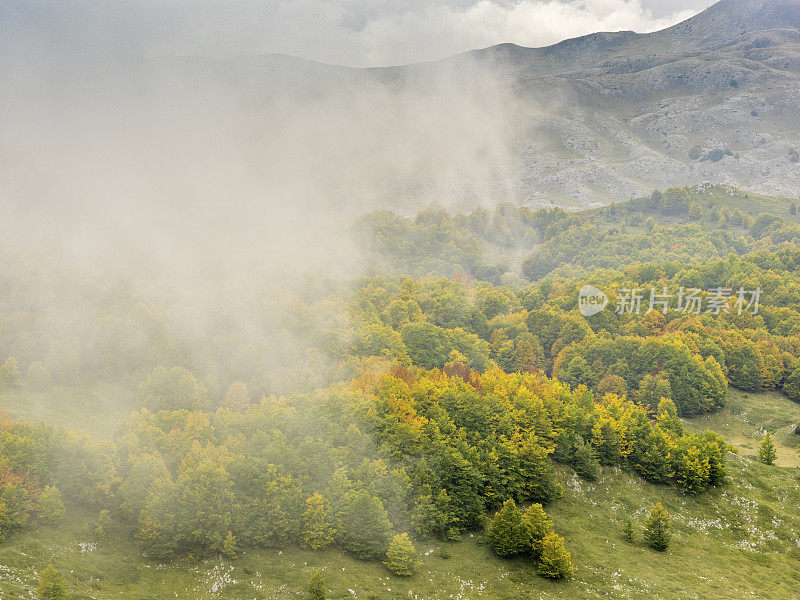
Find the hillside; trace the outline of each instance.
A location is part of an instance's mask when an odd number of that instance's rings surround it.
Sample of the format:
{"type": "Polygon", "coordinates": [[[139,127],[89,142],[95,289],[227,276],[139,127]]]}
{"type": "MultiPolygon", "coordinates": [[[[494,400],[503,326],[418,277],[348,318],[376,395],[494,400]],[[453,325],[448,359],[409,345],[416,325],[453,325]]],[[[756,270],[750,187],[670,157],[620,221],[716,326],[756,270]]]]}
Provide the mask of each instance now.
{"type": "Polygon", "coordinates": [[[727,484],[699,498],[686,497],[664,486],[654,486],[628,474],[607,467],[596,482],[584,482],[565,469],[558,472],[566,493],[548,507],[559,533],[565,535],[577,569],[574,581],[551,583],[535,576],[526,560],[501,561],[483,544],[481,535],[468,535],[456,543],[427,542],[418,544],[422,564],[417,575],[409,579],[391,577],[379,563],[364,563],[332,549],[313,554],[297,548],[243,551],[237,559],[180,560],[169,565],[146,562],[120,531],[113,530],[105,539],[97,539],[82,523],[92,515],[75,513],[59,528],[39,527],[0,544],[0,596],[11,598],[34,598],[37,568],[51,561],[66,574],[74,598],[137,600],[254,600],[304,598],[305,582],[315,567],[324,569],[331,598],[357,598],[377,600],[421,599],[506,600],[521,598],[563,598],[592,599],[611,596],[619,598],[669,600],[678,598],[773,599],[791,597],[800,579],[794,566],[799,556],[797,534],[800,524],[796,509],[799,501],[794,447],[800,437],[779,435],[779,466],[769,467],[746,458],[757,443],[762,417],[779,433],[800,421],[799,405],[769,394],[736,394],[730,407],[712,417],[685,421],[690,428],[711,426],[727,435],[736,430],[735,442],[742,448],[742,458],[730,458],[727,484]],[[620,529],[629,514],[640,528],[645,510],[656,502],[663,502],[674,519],[674,543],[664,555],[646,548],[640,538],[633,546],[623,540],[620,529]]]}

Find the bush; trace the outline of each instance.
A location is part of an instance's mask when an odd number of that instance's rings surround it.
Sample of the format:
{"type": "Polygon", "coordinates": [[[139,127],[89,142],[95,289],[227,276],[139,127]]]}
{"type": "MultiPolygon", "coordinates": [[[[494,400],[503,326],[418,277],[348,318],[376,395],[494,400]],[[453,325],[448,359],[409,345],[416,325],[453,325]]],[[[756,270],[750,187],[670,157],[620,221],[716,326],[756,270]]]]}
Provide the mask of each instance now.
{"type": "Polygon", "coordinates": [[[387,552],[387,558],[385,564],[390,572],[399,576],[412,576],[418,564],[416,550],[409,538],[407,533],[403,533],[394,536],[387,552]]]}
{"type": "Polygon", "coordinates": [[[524,554],[531,550],[531,538],[523,520],[523,516],[517,508],[513,499],[508,499],[490,522],[487,531],[487,538],[491,547],[498,556],[509,557],[524,554]]]}
{"type": "Polygon", "coordinates": [[[776,447],[769,432],[766,432],[759,448],[758,455],[759,461],[767,465],[774,465],[777,455],[776,447]]]}
{"type": "Polygon", "coordinates": [[[309,579],[307,587],[308,597],[311,600],[325,600],[326,596],[324,577],[321,571],[318,570],[313,573],[309,579]]]}
{"type": "Polygon", "coordinates": [[[537,569],[537,573],[541,576],[550,579],[566,579],[572,576],[573,572],[573,568],[571,564],[571,554],[565,549],[563,537],[551,532],[546,535],[542,541],[542,548],[537,569]]]}
{"type": "Polygon", "coordinates": [[[37,593],[39,600],[64,600],[66,597],[65,585],[61,573],[50,564],[40,574],[40,580],[37,589],[37,593]]]}
{"type": "Polygon", "coordinates": [[[56,525],[62,522],[66,512],[60,491],[55,486],[45,486],[39,498],[38,505],[38,517],[41,522],[47,525],[56,525]]]}
{"type": "Polygon", "coordinates": [[[626,541],[630,543],[634,543],[636,538],[636,533],[632,521],[628,519],[623,527],[623,536],[626,541]]]}
{"type": "Polygon", "coordinates": [[[669,545],[671,536],[669,531],[670,523],[670,518],[666,510],[660,502],[652,507],[648,518],[645,525],[645,539],[650,547],[661,552],[665,551],[669,545]]]}

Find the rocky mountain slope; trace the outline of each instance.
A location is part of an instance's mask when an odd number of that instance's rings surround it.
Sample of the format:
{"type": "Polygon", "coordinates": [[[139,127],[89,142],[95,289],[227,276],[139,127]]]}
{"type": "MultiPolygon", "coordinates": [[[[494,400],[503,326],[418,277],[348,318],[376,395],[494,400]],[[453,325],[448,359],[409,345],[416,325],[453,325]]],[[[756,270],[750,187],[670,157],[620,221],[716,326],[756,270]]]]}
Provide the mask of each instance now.
{"type": "Polygon", "coordinates": [[[800,171],[796,152],[800,139],[800,7],[798,0],[723,0],[695,17],[663,31],[643,35],[627,32],[594,34],[541,49],[500,46],[478,52],[482,59],[502,66],[518,93],[532,107],[521,117],[526,129],[519,147],[523,162],[521,193],[529,203],[587,204],[643,194],[650,188],[705,181],[730,184],[773,194],[797,195],[800,190],[800,171]]]}
{"type": "Polygon", "coordinates": [[[111,62],[95,57],[95,62],[13,65],[0,61],[0,184],[23,210],[51,199],[63,208],[65,190],[72,191],[81,205],[96,196],[101,204],[149,181],[143,193],[129,193],[137,203],[155,193],[157,206],[169,205],[174,197],[192,195],[197,207],[216,206],[221,196],[247,197],[271,210],[298,204],[306,211],[362,211],[383,207],[412,213],[434,200],[460,209],[507,200],[538,206],[559,205],[574,208],[623,200],[670,186],[711,182],[767,194],[797,196],[800,190],[800,0],[723,0],[694,17],[662,31],[642,35],[630,31],[597,33],[539,49],[503,44],[431,63],[372,69],[337,67],[281,55],[230,58],[160,57],[111,62]],[[133,182],[101,186],[96,172],[133,175],[133,182]]]}
{"type": "MultiPolygon", "coordinates": [[[[800,194],[800,0],[723,0],[692,18],[662,31],[639,35],[630,31],[589,34],[544,48],[526,48],[507,43],[428,64],[358,70],[329,67],[304,62],[300,70],[291,68],[292,77],[279,77],[272,80],[298,85],[298,73],[306,73],[315,85],[346,82],[357,86],[376,81],[387,86],[411,85],[436,88],[442,80],[467,82],[468,94],[488,85],[484,69],[492,74],[492,86],[510,87],[516,100],[485,116],[497,126],[510,130],[514,173],[490,174],[502,179],[494,188],[524,204],[577,207],[640,196],[654,189],[701,182],[728,184],[763,193],[796,196],[800,194]]],[[[251,59],[246,71],[237,71],[251,85],[254,65],[268,66],[274,74],[276,63],[288,64],[276,56],[251,59]]],[[[233,72],[246,66],[239,59],[233,72]]]]}

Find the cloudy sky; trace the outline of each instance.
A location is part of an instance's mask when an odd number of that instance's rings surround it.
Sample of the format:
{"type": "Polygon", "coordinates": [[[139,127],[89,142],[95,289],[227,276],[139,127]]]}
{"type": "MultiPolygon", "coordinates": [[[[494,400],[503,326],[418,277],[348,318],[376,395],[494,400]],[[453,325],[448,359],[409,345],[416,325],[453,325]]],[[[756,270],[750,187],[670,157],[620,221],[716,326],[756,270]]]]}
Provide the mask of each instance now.
{"type": "Polygon", "coordinates": [[[192,0],[0,0],[0,51],[5,57],[32,55],[37,52],[112,55],[117,53],[156,55],[199,55],[220,57],[278,52],[331,63],[358,66],[373,66],[433,60],[467,50],[508,41],[527,46],[541,46],[594,31],[631,29],[641,33],[662,28],[689,17],[710,5],[708,0],[192,0]]]}

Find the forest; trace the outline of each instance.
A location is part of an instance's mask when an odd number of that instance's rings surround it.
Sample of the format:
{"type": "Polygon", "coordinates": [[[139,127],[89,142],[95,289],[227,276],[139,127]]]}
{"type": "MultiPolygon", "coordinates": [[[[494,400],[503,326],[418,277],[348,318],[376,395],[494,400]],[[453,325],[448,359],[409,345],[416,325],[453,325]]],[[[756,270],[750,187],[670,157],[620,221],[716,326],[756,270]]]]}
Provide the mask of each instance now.
{"type": "MultiPolygon", "coordinates": [[[[232,558],[253,548],[320,550],[333,546],[362,561],[382,561],[395,576],[412,576],[418,564],[417,547],[429,540],[452,542],[479,532],[499,557],[523,556],[543,578],[569,579],[574,571],[564,525],[548,516],[549,506],[568,494],[556,473],[563,468],[592,483],[603,470],[616,469],[693,498],[727,486],[728,463],[738,450],[718,433],[686,426],[686,419],[721,411],[732,389],[750,393],[774,391],[800,403],[800,234],[794,202],[785,199],[785,214],[763,212],[764,199],[726,188],[704,186],[669,190],[642,199],[579,213],[501,206],[454,216],[434,206],[411,219],[380,211],[359,218],[351,231],[370,259],[365,273],[344,282],[320,276],[285,285],[269,282],[238,299],[245,316],[215,305],[204,328],[184,328],[165,297],[100,279],[80,288],[69,283],[79,276],[33,256],[2,252],[3,318],[0,322],[0,394],[29,389],[47,393],[92,381],[114,381],[131,391],[131,411],[105,440],[52,424],[1,417],[0,424],[0,546],[27,530],[60,523],[71,510],[90,515],[85,528],[96,540],[118,531],[153,563],[218,556],[232,558]],[[609,296],[608,309],[586,318],[578,311],[579,289],[589,283],[609,296]],[[675,293],[648,312],[649,290],[693,290],[706,310],[686,310],[675,293]],[[760,290],[759,305],[736,306],[736,290],[760,290]],[[619,310],[630,290],[643,290],[641,311],[619,310]],[[53,293],[25,303],[45,280],[53,293]],[[717,289],[730,290],[716,310],[709,308],[717,289]],[[67,317],[65,303],[81,308],[67,317]]],[[[664,550],[667,516],[653,507],[651,547],[664,550]]]]}

